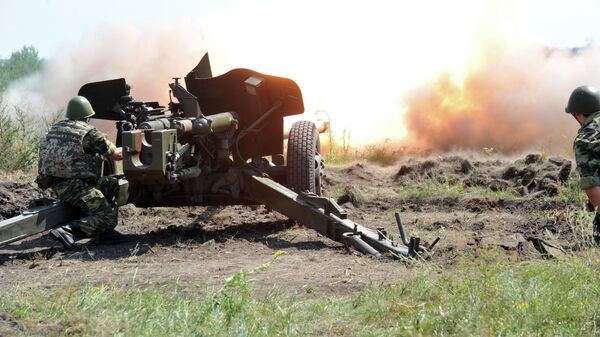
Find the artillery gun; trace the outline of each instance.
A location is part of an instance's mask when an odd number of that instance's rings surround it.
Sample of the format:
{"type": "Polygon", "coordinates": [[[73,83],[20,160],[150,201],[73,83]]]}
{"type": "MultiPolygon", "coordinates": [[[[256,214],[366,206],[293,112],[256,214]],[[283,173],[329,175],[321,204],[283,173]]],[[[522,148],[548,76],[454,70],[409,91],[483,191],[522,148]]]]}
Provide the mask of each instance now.
{"type": "MultiPolygon", "coordinates": [[[[390,254],[397,257],[413,257],[433,247],[422,247],[418,238],[406,238],[399,215],[395,215],[402,241],[396,243],[382,228],[375,230],[364,227],[348,219],[346,213],[334,200],[321,196],[322,163],[318,129],[312,121],[297,121],[290,127],[286,151],[284,151],[284,117],[304,113],[302,94],[294,80],[259,73],[248,69],[235,69],[214,78],[207,53],[195,68],[184,77],[185,88],[177,77],[169,86],[170,101],[166,107],[156,102],[139,102],[130,97],[130,87],[123,78],[85,84],[78,93],[89,100],[96,112],[95,119],[116,121],[116,144],[123,147],[124,157],[122,162],[103,162],[103,175],[122,175],[119,204],[131,203],[138,207],[170,207],[203,205],[261,204],[313,229],[326,236],[370,255],[390,254]]],[[[34,204],[19,216],[0,222],[0,246],[60,225],[76,217],[72,209],[59,202],[34,204]]]]}

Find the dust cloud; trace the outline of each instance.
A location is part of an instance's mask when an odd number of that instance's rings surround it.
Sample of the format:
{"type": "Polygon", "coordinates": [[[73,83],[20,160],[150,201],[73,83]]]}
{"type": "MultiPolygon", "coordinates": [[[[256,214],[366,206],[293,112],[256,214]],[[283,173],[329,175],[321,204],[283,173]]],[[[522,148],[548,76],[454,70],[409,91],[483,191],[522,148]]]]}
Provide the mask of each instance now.
{"type": "Polygon", "coordinates": [[[58,52],[46,59],[42,71],[10,87],[5,97],[10,104],[24,106],[29,110],[41,114],[64,106],[69,99],[77,94],[80,87],[87,83],[124,77],[132,87],[132,93],[136,100],[159,101],[164,104],[168,99],[168,83],[175,77],[182,77],[195,66],[202,56],[204,37],[200,30],[199,25],[188,22],[184,22],[169,26],[150,26],[139,29],[127,25],[109,28],[103,27],[85,33],[85,38],[73,44],[62,46],[58,52]]]}
{"type": "Polygon", "coordinates": [[[42,72],[12,87],[9,95],[12,102],[24,101],[38,106],[42,111],[61,106],[86,82],[123,77],[132,85],[132,95],[139,100],[157,100],[163,103],[167,101],[167,84],[172,76],[184,76],[197,63],[204,52],[209,52],[215,76],[234,68],[249,68],[263,73],[291,78],[302,88],[307,114],[322,110],[330,116],[336,138],[351,133],[350,145],[357,146],[381,142],[387,139],[400,140],[407,136],[399,96],[419,80],[436,73],[443,68],[455,66],[462,60],[465,46],[472,31],[477,7],[468,0],[461,0],[451,3],[428,0],[416,3],[377,1],[368,5],[357,2],[308,0],[302,3],[282,2],[250,3],[239,1],[203,16],[189,17],[188,21],[169,24],[152,22],[116,27],[100,27],[84,32],[82,40],[66,43],[56,54],[49,57],[42,72]],[[435,52],[440,49],[457,51],[438,58],[435,52]],[[420,17],[426,17],[436,25],[424,26],[420,17]],[[467,17],[457,23],[455,17],[462,14],[467,17]],[[440,10],[435,12],[430,10],[433,5],[440,10]]]}
{"type": "Polygon", "coordinates": [[[215,76],[240,66],[265,73],[294,79],[302,87],[307,114],[324,110],[330,118],[335,142],[350,134],[348,144],[353,147],[384,143],[436,151],[490,147],[509,152],[533,148],[556,152],[567,151],[578,124],[562,111],[571,89],[583,84],[598,85],[600,50],[593,45],[577,50],[550,49],[531,37],[523,18],[520,1],[468,1],[376,2],[369,4],[335,1],[325,3],[309,0],[300,5],[284,2],[271,2],[255,5],[241,1],[204,17],[196,17],[169,24],[155,23],[139,26],[98,27],[86,32],[80,41],[62,46],[57,54],[48,57],[43,71],[12,86],[5,98],[12,104],[31,106],[30,110],[42,114],[62,106],[84,83],[123,77],[132,85],[132,95],[138,100],[157,100],[163,104],[168,100],[168,84],[172,77],[182,77],[195,66],[205,52],[209,52],[215,76]]]}
{"type": "Polygon", "coordinates": [[[579,124],[570,116],[564,113],[564,108],[571,92],[575,87],[586,84],[599,85],[600,67],[600,49],[592,45],[581,48],[556,49],[543,46],[529,36],[524,24],[513,17],[519,6],[488,7],[488,14],[483,17],[467,63],[461,69],[442,72],[433,79],[426,81],[403,94],[403,101],[406,106],[405,119],[409,134],[407,143],[423,149],[445,152],[455,149],[472,149],[493,148],[502,152],[513,152],[533,149],[562,154],[568,153],[579,124]],[[503,29],[502,23],[514,23],[509,30],[503,29]]]}
{"type": "Polygon", "coordinates": [[[535,148],[556,152],[566,150],[570,145],[578,126],[575,120],[563,112],[571,90],[580,85],[587,84],[598,85],[598,74],[593,74],[600,64],[600,50],[591,47],[578,52],[567,50],[546,50],[541,47],[518,51],[518,55],[507,58],[502,57],[502,50],[491,51],[484,65],[470,73],[458,84],[449,73],[440,74],[434,81],[427,82],[404,94],[407,107],[406,121],[410,136],[408,142],[425,149],[446,151],[458,148],[475,149],[490,147],[506,152],[535,148]]]}

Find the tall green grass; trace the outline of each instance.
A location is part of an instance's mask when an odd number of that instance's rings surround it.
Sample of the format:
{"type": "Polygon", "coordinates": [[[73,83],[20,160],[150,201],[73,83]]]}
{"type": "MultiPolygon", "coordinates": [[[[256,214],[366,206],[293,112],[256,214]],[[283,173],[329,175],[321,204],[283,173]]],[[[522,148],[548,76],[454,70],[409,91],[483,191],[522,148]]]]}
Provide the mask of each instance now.
{"type": "Polygon", "coordinates": [[[321,137],[327,137],[327,141],[328,147],[326,153],[324,153],[324,162],[331,164],[343,164],[358,160],[363,160],[385,166],[393,165],[399,160],[406,150],[404,147],[392,145],[388,139],[379,144],[356,147],[350,145],[351,141],[351,131],[344,129],[340,138],[335,138],[330,127],[325,136],[321,137]]]}
{"type": "Polygon", "coordinates": [[[40,138],[45,134],[49,127],[59,119],[62,115],[62,109],[46,116],[34,117],[28,112],[17,106],[10,107],[5,103],[0,95],[0,171],[10,172],[19,171],[31,171],[36,168],[38,159],[39,143],[40,138]]]}
{"type": "Polygon", "coordinates": [[[55,289],[19,287],[0,296],[0,310],[16,318],[32,334],[43,332],[49,335],[100,336],[375,336],[489,336],[597,336],[600,332],[600,260],[597,253],[589,252],[584,256],[569,255],[565,258],[551,261],[539,260],[517,263],[507,260],[500,254],[464,261],[454,272],[445,272],[432,265],[421,266],[411,279],[381,286],[375,285],[350,297],[327,295],[314,298],[306,296],[290,296],[278,290],[260,298],[254,294],[248,272],[237,273],[227,280],[221,289],[196,292],[175,282],[146,288],[114,288],[109,285],[76,285],[55,289]],[[49,329],[44,331],[45,326],[62,327],[59,331],[49,329]]]}
{"type": "Polygon", "coordinates": [[[405,185],[395,189],[399,196],[403,198],[445,198],[472,197],[494,199],[514,200],[522,197],[517,192],[511,189],[492,189],[487,186],[468,186],[460,180],[454,177],[450,177],[443,175],[432,175],[420,180],[406,183],[405,185]]]}
{"type": "Polygon", "coordinates": [[[28,170],[32,168],[37,161],[40,132],[32,119],[27,116],[23,110],[16,108],[14,115],[9,113],[9,108],[5,105],[0,105],[0,169],[8,171],[21,170],[28,170]]]}
{"type": "Polygon", "coordinates": [[[580,189],[579,182],[579,175],[577,171],[570,174],[570,176],[563,189],[561,189],[559,194],[552,198],[559,201],[581,205],[585,204],[587,202],[587,198],[584,192],[580,189]]]}

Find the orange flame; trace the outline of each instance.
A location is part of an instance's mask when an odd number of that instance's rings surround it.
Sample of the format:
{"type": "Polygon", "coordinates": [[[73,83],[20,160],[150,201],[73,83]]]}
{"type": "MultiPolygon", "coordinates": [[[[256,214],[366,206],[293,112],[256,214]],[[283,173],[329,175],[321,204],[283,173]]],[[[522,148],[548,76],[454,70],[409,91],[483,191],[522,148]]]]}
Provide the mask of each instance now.
{"type": "Polygon", "coordinates": [[[294,79],[302,88],[307,115],[323,109],[330,117],[335,141],[349,134],[351,147],[384,142],[405,144],[437,150],[490,147],[511,151],[524,148],[534,143],[550,146],[569,143],[577,125],[561,112],[570,90],[581,84],[594,84],[600,76],[600,53],[595,48],[575,56],[567,52],[557,51],[549,55],[542,45],[528,40],[526,30],[519,22],[520,2],[515,0],[392,2],[361,3],[357,2],[307,0],[300,5],[288,2],[270,2],[268,8],[255,8],[255,3],[238,2],[200,18],[189,19],[168,25],[105,27],[88,31],[82,41],[65,47],[47,61],[47,65],[41,74],[18,88],[25,99],[40,96],[41,106],[48,107],[48,102],[61,106],[86,82],[124,76],[132,86],[132,93],[136,99],[167,101],[167,84],[171,77],[185,75],[206,51],[210,52],[213,73],[217,75],[236,67],[246,67],[265,73],[294,79]]]}

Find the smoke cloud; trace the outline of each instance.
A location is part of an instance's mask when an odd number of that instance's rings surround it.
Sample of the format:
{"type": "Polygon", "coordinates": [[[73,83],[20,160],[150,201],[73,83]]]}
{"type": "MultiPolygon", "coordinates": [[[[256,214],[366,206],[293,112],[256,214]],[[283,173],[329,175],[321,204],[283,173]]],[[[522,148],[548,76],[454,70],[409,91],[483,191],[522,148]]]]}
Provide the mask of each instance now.
{"type": "Polygon", "coordinates": [[[600,50],[591,47],[576,53],[569,50],[546,50],[540,46],[520,50],[514,55],[504,57],[501,48],[488,53],[485,64],[471,72],[461,81],[455,81],[450,73],[440,74],[436,80],[423,84],[405,94],[405,101],[407,105],[406,120],[410,135],[409,142],[422,148],[445,151],[458,148],[480,149],[486,146],[509,152],[533,148],[542,148],[552,151],[562,151],[570,146],[577,124],[571,116],[564,113],[564,107],[572,90],[581,84],[598,84],[596,69],[600,66],[600,50]]]}
{"type": "Polygon", "coordinates": [[[457,53],[446,53],[443,58],[435,56],[434,49],[449,49],[466,44],[473,19],[464,19],[457,25],[455,17],[459,15],[474,16],[471,1],[459,0],[451,4],[431,0],[415,3],[376,1],[368,6],[357,2],[308,0],[299,5],[292,2],[238,2],[204,16],[170,24],[125,25],[118,27],[101,27],[84,33],[85,37],[79,41],[65,45],[56,54],[49,57],[43,72],[12,87],[9,96],[11,102],[33,104],[43,111],[62,106],[83,84],[94,81],[125,77],[132,86],[132,95],[139,100],[158,100],[163,103],[167,100],[167,84],[173,76],[185,76],[205,52],[210,52],[214,75],[239,67],[248,68],[265,73],[294,79],[302,89],[307,113],[325,110],[331,118],[334,131],[338,137],[345,131],[352,135],[350,141],[353,146],[378,142],[386,139],[401,140],[406,134],[399,96],[419,79],[437,72],[440,68],[455,65],[462,59],[462,46],[457,53]],[[427,17],[438,26],[426,27],[418,17],[427,17]],[[450,40],[445,34],[452,34],[457,38],[450,40]],[[434,4],[440,11],[430,11],[434,4]],[[424,27],[416,32],[417,25],[424,27]],[[444,34],[438,28],[444,26],[444,34]]]}
{"type": "Polygon", "coordinates": [[[198,25],[186,22],[168,26],[159,26],[137,29],[131,26],[123,26],[97,29],[86,33],[85,38],[76,43],[62,47],[58,53],[48,58],[42,71],[12,86],[6,96],[7,101],[14,105],[24,105],[39,113],[63,107],[70,98],[76,95],[81,86],[90,82],[124,77],[132,87],[132,93],[137,100],[158,100],[165,104],[168,99],[168,84],[172,77],[182,77],[197,64],[203,54],[203,36],[198,25]]]}
{"type": "Polygon", "coordinates": [[[323,109],[330,116],[335,138],[350,134],[350,145],[354,147],[383,142],[439,151],[492,147],[504,151],[515,151],[533,148],[557,152],[567,150],[577,128],[576,122],[562,111],[572,89],[583,84],[598,85],[600,49],[592,46],[578,51],[548,49],[529,35],[519,0],[473,2],[469,0],[404,2],[378,1],[369,4],[341,1],[327,2],[308,0],[299,5],[290,2],[236,3],[206,16],[165,24],[148,23],[142,26],[99,27],[86,33],[82,40],[62,46],[57,54],[49,57],[43,71],[11,87],[5,100],[44,113],[63,106],[85,83],[122,77],[132,86],[132,95],[139,100],[157,100],[164,104],[168,99],[168,84],[172,77],[183,77],[195,66],[205,52],[210,52],[214,75],[218,75],[237,67],[249,68],[265,73],[294,79],[302,87],[307,114],[323,109]]]}
{"type": "Polygon", "coordinates": [[[597,85],[600,72],[600,49],[594,46],[576,49],[553,49],[544,46],[530,37],[523,23],[513,16],[521,9],[517,6],[490,6],[488,2],[487,13],[482,18],[477,35],[466,63],[462,68],[440,73],[432,80],[426,81],[403,94],[403,101],[406,106],[405,117],[409,134],[408,143],[422,149],[442,151],[457,149],[480,149],[490,147],[506,152],[534,149],[558,153],[569,153],[578,124],[571,116],[564,113],[564,108],[571,92],[575,87],[586,84],[597,85]],[[503,30],[507,23],[512,23],[510,30],[503,30]]]}

